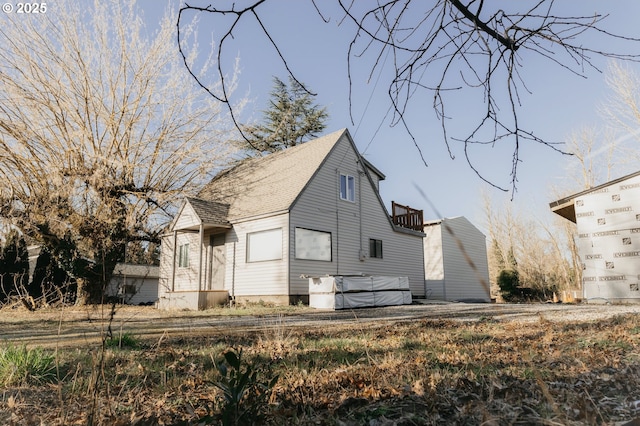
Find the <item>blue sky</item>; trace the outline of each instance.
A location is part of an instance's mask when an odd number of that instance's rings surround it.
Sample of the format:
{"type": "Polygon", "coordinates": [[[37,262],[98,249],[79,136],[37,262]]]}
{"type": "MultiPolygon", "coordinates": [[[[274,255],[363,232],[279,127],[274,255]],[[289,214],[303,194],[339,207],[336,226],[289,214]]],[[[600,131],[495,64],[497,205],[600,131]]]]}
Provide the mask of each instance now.
{"type": "MultiPolygon", "coordinates": [[[[361,152],[388,177],[380,186],[388,209],[392,200],[424,210],[426,219],[464,215],[479,227],[484,229],[483,191],[499,204],[512,198],[514,209],[530,212],[533,217],[543,220],[552,218],[547,204],[555,199],[550,187],[566,178],[566,168],[571,159],[540,145],[523,144],[516,193],[502,193],[479,179],[466,163],[459,145],[451,146],[456,159],[450,159],[428,95],[413,103],[409,116],[411,125],[428,165],[424,166],[412,141],[401,126],[391,127],[385,116],[389,107],[385,81],[388,71],[368,77],[372,57],[361,58],[353,78],[353,124],[349,116],[346,56],[354,28],[349,22],[337,25],[339,14],[330,5],[334,2],[318,2],[332,21],[324,23],[310,1],[269,0],[261,9],[261,15],[297,77],[318,94],[316,102],[327,107],[330,117],[326,132],[348,127],[361,152]],[[426,203],[415,186],[420,187],[438,209],[437,213],[426,203]]],[[[596,110],[607,94],[604,75],[592,70],[586,70],[587,79],[578,77],[555,65],[523,53],[523,75],[531,94],[523,95],[520,116],[524,126],[547,140],[562,141],[572,132],[586,126],[597,126],[602,121],[596,110]]],[[[273,75],[285,80],[287,75],[274,50],[260,33],[255,21],[248,21],[234,31],[234,42],[228,46],[226,60],[240,57],[241,77],[238,95],[248,94],[253,101],[244,117],[259,120],[268,100],[273,75]]],[[[632,0],[610,1],[556,1],[556,13],[577,16],[597,12],[610,15],[605,24],[608,29],[630,36],[639,36],[635,20],[640,14],[640,3],[632,0]]],[[[486,176],[498,185],[510,187],[511,148],[493,147],[486,147],[474,153],[475,164],[486,176]]],[[[457,126],[470,126],[465,117],[478,109],[477,94],[462,90],[449,105],[449,112],[457,126]]],[[[220,36],[224,24],[203,13],[199,23],[199,34],[204,54],[208,53],[206,43],[220,36]]],[[[155,1],[141,1],[147,20],[152,21],[159,12],[155,1]]],[[[583,43],[603,43],[593,34],[583,37],[583,43]]],[[[190,5],[207,6],[211,1],[191,0],[190,5]]],[[[597,59],[596,63],[603,71],[607,65],[607,59],[597,59]]],[[[229,2],[214,2],[217,7],[229,2]]],[[[614,43],[606,46],[616,49],[614,43]]]]}

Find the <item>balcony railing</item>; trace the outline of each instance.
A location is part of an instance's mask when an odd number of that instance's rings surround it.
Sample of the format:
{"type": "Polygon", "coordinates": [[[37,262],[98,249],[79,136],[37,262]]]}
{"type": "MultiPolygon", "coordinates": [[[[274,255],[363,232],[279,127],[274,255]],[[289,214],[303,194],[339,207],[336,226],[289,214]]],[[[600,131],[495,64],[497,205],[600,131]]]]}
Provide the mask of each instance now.
{"type": "Polygon", "coordinates": [[[399,204],[392,201],[392,222],[398,226],[422,232],[423,230],[423,211],[399,204]]]}

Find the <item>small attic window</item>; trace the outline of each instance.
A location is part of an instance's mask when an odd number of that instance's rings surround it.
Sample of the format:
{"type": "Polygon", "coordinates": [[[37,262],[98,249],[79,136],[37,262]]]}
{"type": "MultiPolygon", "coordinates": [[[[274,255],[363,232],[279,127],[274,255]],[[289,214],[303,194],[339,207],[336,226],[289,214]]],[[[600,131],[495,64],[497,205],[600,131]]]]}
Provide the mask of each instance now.
{"type": "Polygon", "coordinates": [[[342,174],[340,174],[340,199],[352,202],[355,202],[355,179],[353,176],[342,174]]]}

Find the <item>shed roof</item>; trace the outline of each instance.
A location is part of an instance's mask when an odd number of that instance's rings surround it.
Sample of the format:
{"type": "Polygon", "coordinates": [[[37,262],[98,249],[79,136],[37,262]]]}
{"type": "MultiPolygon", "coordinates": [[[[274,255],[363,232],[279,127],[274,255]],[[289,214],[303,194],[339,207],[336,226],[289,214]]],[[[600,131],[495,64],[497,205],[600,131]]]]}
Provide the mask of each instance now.
{"type": "Polygon", "coordinates": [[[247,159],[215,176],[197,195],[200,199],[228,206],[227,218],[232,221],[282,211],[288,210],[336,144],[349,131],[342,129],[306,143],[262,157],[247,159]]]}
{"type": "Polygon", "coordinates": [[[549,204],[551,211],[575,223],[576,223],[575,204],[575,199],[579,197],[599,190],[640,175],[640,171],[635,172],[610,181],[597,186],[593,187],[587,189],[555,201],[549,204]]]}

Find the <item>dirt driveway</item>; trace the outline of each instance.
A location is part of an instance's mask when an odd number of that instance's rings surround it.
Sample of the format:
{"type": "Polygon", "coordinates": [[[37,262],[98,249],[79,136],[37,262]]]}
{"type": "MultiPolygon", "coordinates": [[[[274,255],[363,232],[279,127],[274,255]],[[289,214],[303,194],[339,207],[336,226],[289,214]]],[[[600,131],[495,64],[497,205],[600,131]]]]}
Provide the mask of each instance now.
{"type": "Polygon", "coordinates": [[[48,347],[63,346],[74,347],[95,346],[107,331],[110,323],[113,333],[129,333],[140,339],[160,341],[165,338],[196,335],[213,337],[250,331],[274,332],[279,329],[291,327],[321,328],[401,322],[419,319],[441,319],[457,321],[476,321],[481,320],[530,322],[535,321],[591,321],[629,313],[640,314],[640,305],[612,305],[590,304],[571,305],[557,304],[502,304],[431,303],[379,308],[335,311],[317,310],[305,307],[252,309],[249,314],[241,309],[219,309],[197,312],[179,311],[175,312],[159,311],[151,307],[120,306],[115,309],[112,320],[110,307],[106,306],[57,309],[32,312],[21,309],[0,309],[0,341],[48,347]]]}

